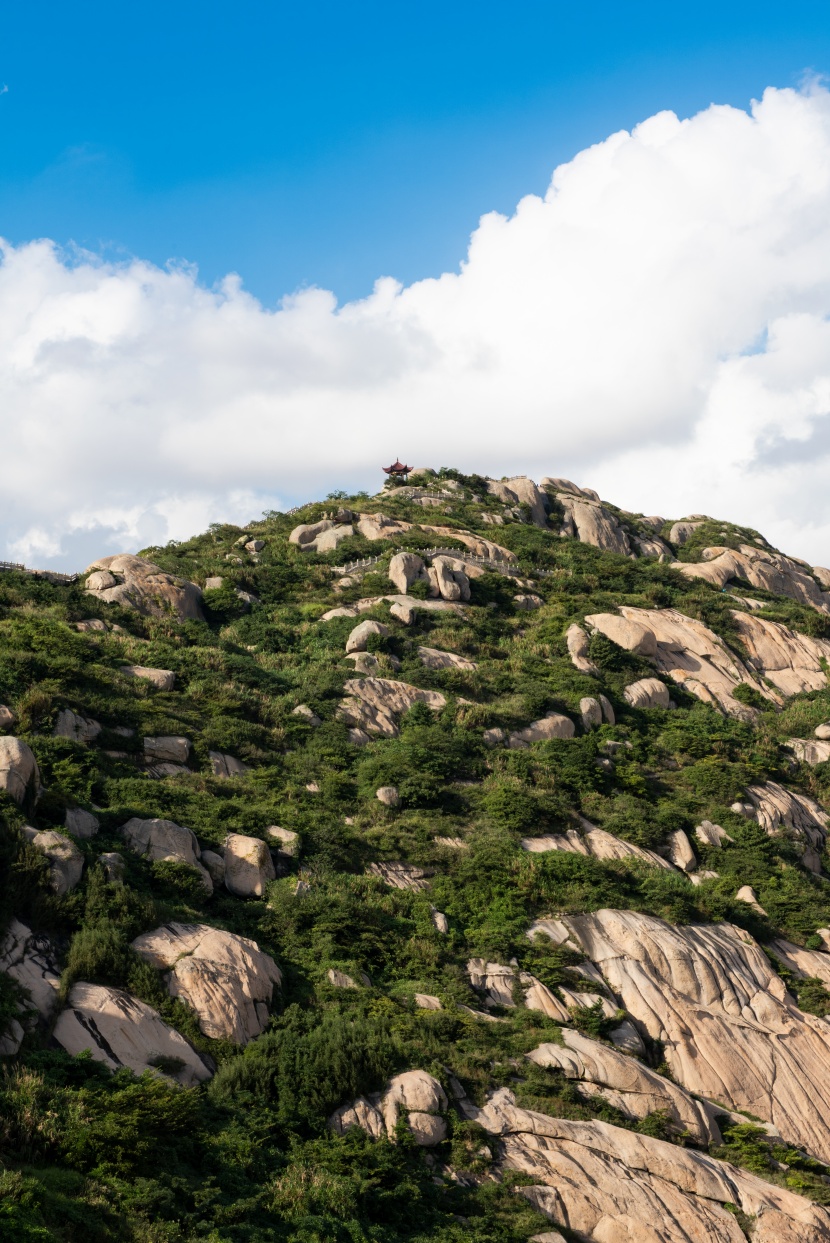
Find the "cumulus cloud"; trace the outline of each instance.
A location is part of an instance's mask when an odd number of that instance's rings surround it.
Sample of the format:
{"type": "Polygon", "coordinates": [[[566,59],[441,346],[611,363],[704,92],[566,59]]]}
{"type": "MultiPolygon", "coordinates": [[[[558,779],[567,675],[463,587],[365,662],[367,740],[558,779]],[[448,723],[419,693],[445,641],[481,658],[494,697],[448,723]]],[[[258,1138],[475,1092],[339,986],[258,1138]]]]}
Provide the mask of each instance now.
{"type": "Polygon", "coordinates": [[[333,294],[316,288],[295,293],[270,310],[251,297],[235,276],[208,290],[189,267],[163,270],[139,261],[119,266],[60,252],[46,240],[2,249],[0,268],[0,402],[2,433],[0,522],[9,555],[41,564],[79,564],[101,553],[187,535],[222,517],[238,520],[340,487],[372,487],[387,456],[496,474],[571,475],[624,507],[675,517],[702,511],[754,525],[789,552],[830,563],[830,180],[830,93],[816,84],[802,91],[770,89],[747,111],[716,105],[687,120],[663,112],[586,150],[555,170],[546,195],[524,197],[512,216],[482,216],[459,271],[406,286],[381,278],[368,298],[339,307],[333,294]]]}

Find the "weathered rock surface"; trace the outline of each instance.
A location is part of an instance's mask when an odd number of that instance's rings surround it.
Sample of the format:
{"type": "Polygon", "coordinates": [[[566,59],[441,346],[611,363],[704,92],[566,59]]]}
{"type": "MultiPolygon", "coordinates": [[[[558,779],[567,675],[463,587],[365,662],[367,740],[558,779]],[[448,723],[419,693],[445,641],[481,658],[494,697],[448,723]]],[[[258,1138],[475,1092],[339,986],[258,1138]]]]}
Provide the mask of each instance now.
{"type": "Polygon", "coordinates": [[[569,1018],[568,1009],[551,991],[530,973],[517,971],[511,966],[488,962],[484,959],[474,958],[467,963],[467,970],[471,985],[480,994],[485,1005],[513,1008],[517,1005],[516,996],[523,997],[525,1008],[542,1012],[556,1021],[565,1021],[569,1018]]]}
{"type": "Polygon", "coordinates": [[[670,530],[668,537],[671,543],[682,546],[687,542],[689,538],[699,527],[703,525],[703,521],[694,521],[682,520],[673,524],[670,530]]]}
{"type": "Polygon", "coordinates": [[[359,1099],[338,1109],[329,1120],[329,1128],[342,1135],[352,1126],[358,1126],[374,1138],[380,1138],[384,1133],[392,1140],[400,1114],[405,1111],[408,1126],[416,1143],[429,1148],[441,1143],[447,1136],[447,1125],[441,1113],[446,1112],[448,1105],[446,1096],[438,1080],[423,1070],[411,1070],[395,1076],[389,1083],[383,1094],[359,1099]]]}
{"type": "Polygon", "coordinates": [[[179,862],[194,868],[199,874],[207,891],[212,893],[212,881],[207,871],[200,863],[200,850],[194,833],[189,829],[168,820],[158,818],[143,820],[139,818],[133,818],[121,828],[120,832],[126,843],[135,853],[153,861],[166,861],[179,862]]]}
{"type": "MultiPolygon", "coordinates": [[[[50,1019],[58,1003],[60,988],[60,972],[57,959],[48,937],[43,934],[33,932],[19,920],[13,917],[7,930],[0,938],[0,972],[4,972],[28,993],[27,1011],[30,1007],[34,1016],[46,1021],[50,1019]]],[[[23,1037],[23,1028],[18,1024],[19,1030],[14,1033],[15,1038],[4,1051],[6,1055],[16,1052],[23,1037]]]]}
{"type": "Polygon", "coordinates": [[[420,646],[418,650],[418,656],[425,667],[438,670],[443,669],[456,669],[463,672],[471,672],[477,669],[477,663],[454,653],[428,647],[420,646]]]}
{"type": "Polygon", "coordinates": [[[178,736],[161,736],[157,737],[143,737],[143,748],[145,760],[149,763],[168,763],[184,765],[188,762],[191,752],[191,744],[187,738],[178,736]]]}
{"type": "Polygon", "coordinates": [[[30,838],[31,844],[45,856],[49,865],[50,885],[58,895],[62,896],[74,889],[80,881],[84,864],[84,856],[71,839],[53,830],[44,830],[33,834],[30,838]]]}
{"type": "Polygon", "coordinates": [[[574,666],[578,671],[590,674],[598,674],[598,667],[588,658],[589,640],[587,633],[581,627],[574,623],[568,629],[566,633],[566,643],[571,660],[574,666]]]}
{"type": "Polygon", "coordinates": [[[120,885],[124,883],[125,862],[121,854],[117,852],[104,852],[98,858],[98,863],[103,870],[105,878],[108,883],[120,885]]]}
{"type": "Polygon", "coordinates": [[[154,1068],[158,1062],[167,1063],[167,1072],[184,1086],[191,1086],[210,1078],[210,1070],[186,1039],[163,1021],[154,1009],[123,991],[87,983],[76,983],[70,991],[67,1007],[59,1016],[54,1029],[54,1038],[69,1054],[76,1055],[88,1049],[93,1059],[114,1070],[126,1067],[138,1074],[154,1068]]]}
{"type": "Polygon", "coordinates": [[[767,678],[786,696],[827,687],[827,679],[821,663],[830,659],[830,641],[812,638],[792,630],[781,624],[736,611],[733,615],[740,636],[750,655],[749,663],[763,676],[767,678]]]}
{"type": "Polygon", "coordinates": [[[672,864],[655,852],[623,840],[583,820],[581,832],[573,828],[564,834],[522,839],[521,844],[524,849],[533,853],[543,853],[554,850],[576,853],[604,860],[633,858],[664,869],[672,870],[672,864]]]}
{"type": "Polygon", "coordinates": [[[528,508],[531,520],[535,526],[547,528],[547,509],[545,495],[532,480],[526,477],[513,477],[502,481],[487,479],[487,492],[509,506],[525,504],[528,508]]]}
{"type": "Polygon", "coordinates": [[[580,700],[579,707],[583,727],[586,731],[601,726],[603,718],[602,707],[599,700],[593,697],[584,697],[580,700]]]}
{"type": "Polygon", "coordinates": [[[299,854],[300,846],[300,838],[298,833],[272,824],[266,830],[267,835],[274,840],[279,851],[284,855],[295,857],[299,854]]]}
{"type": "Polygon", "coordinates": [[[622,606],[619,611],[625,619],[636,622],[653,633],[657,649],[651,658],[659,671],[700,699],[740,719],[755,720],[756,712],[734,699],[732,692],[741,683],[747,683],[770,701],[775,702],[774,695],[713,631],[700,622],[672,609],[644,609],[622,606]]]}
{"type": "Polygon", "coordinates": [[[746,932],[730,924],[675,927],[653,917],[630,911],[606,910],[547,922],[541,930],[560,943],[574,942],[593,961],[624,1008],[654,1039],[661,1041],[674,1081],[694,1094],[752,1114],[777,1127],[783,1137],[826,1161],[830,1158],[830,1082],[825,1071],[830,1053],[830,1024],[800,1011],[759,946],[746,932]]]}
{"type": "Polygon", "coordinates": [[[592,629],[600,632],[613,642],[624,649],[645,657],[655,656],[657,649],[657,642],[653,630],[638,622],[616,614],[604,613],[585,616],[586,624],[592,629]]]}
{"type": "Polygon", "coordinates": [[[667,857],[674,866],[682,871],[689,873],[695,870],[697,866],[697,860],[686,833],[681,828],[670,832],[666,852],[667,857]]]}
{"type": "Polygon", "coordinates": [[[830,985],[830,954],[824,951],[810,951],[779,937],[766,944],[767,950],[771,951],[795,977],[820,979],[825,985],[830,985]]]}
{"type": "Polygon", "coordinates": [[[37,797],[40,787],[40,775],[34,755],[28,745],[20,739],[12,736],[0,736],[0,790],[5,792],[21,807],[28,799],[34,801],[37,797]]]}
{"type": "Polygon", "coordinates": [[[704,549],[701,563],[677,563],[677,569],[688,577],[699,577],[721,588],[734,577],[744,579],[757,589],[788,597],[825,613],[830,612],[828,599],[802,564],[788,557],[749,545],[743,545],[737,550],[716,547],[704,549]]]}
{"type": "Polygon", "coordinates": [[[163,691],[172,691],[175,684],[175,673],[171,671],[136,665],[120,666],[120,671],[125,677],[136,678],[150,682],[157,689],[163,691]]]}
{"type": "Polygon", "coordinates": [[[717,847],[721,847],[724,842],[733,842],[734,840],[722,827],[707,820],[703,820],[700,825],[696,826],[694,831],[697,839],[701,844],[705,844],[717,847]]]}
{"type": "Polygon", "coordinates": [[[716,1109],[696,1100],[687,1092],[634,1059],[608,1046],[566,1027],[560,1030],[565,1047],[555,1044],[543,1044],[526,1055],[529,1060],[540,1066],[560,1069],[569,1078],[583,1081],[595,1089],[588,1089],[590,1095],[599,1095],[631,1118],[641,1119],[658,1110],[665,1111],[681,1132],[687,1130],[693,1142],[703,1147],[723,1141],[714,1118],[716,1109]]]}
{"type": "Polygon", "coordinates": [[[826,1243],[830,1238],[830,1213],[807,1199],[707,1155],[598,1121],[579,1122],[556,1118],[518,1108],[510,1089],[499,1089],[480,1111],[467,1102],[465,1113],[501,1141],[503,1167],[531,1176],[537,1184],[517,1189],[555,1223],[589,1243],[745,1243],[745,1234],[727,1205],[736,1206],[754,1220],[753,1243],[826,1243]]]}
{"type": "Polygon", "coordinates": [[[427,577],[425,564],[422,558],[415,553],[407,552],[400,552],[391,558],[388,574],[389,578],[400,593],[406,595],[414,581],[426,581],[427,577]]]}
{"type": "Polygon", "coordinates": [[[396,737],[399,732],[395,717],[408,710],[417,702],[424,703],[435,712],[446,706],[446,697],[439,692],[420,689],[403,682],[381,678],[367,677],[359,679],[350,679],[343,685],[348,697],[341,701],[338,710],[338,717],[348,724],[369,734],[396,737]]]}
{"type": "Polygon", "coordinates": [[[821,870],[821,855],[827,836],[827,826],[830,816],[817,801],[808,796],[788,789],[775,782],[767,782],[762,785],[747,787],[747,796],[754,810],[756,820],[770,836],[784,835],[799,843],[802,848],[802,863],[811,870],[817,872],[821,870]]]}
{"type": "Polygon", "coordinates": [[[167,573],[146,559],[126,554],[100,558],[86,569],[85,574],[90,575],[86,585],[86,594],[105,602],[118,604],[148,616],[163,616],[173,614],[181,620],[203,618],[200,589],[193,583],[167,573]]]}
{"type": "Polygon", "coordinates": [[[812,766],[825,762],[830,758],[830,740],[819,740],[791,738],[784,744],[799,760],[812,766]]]}
{"type": "Polygon", "coordinates": [[[232,833],[226,837],[224,845],[225,887],[236,896],[245,897],[262,897],[268,882],[276,876],[272,857],[264,840],[240,834],[232,833]]]}
{"type": "Polygon", "coordinates": [[[397,787],[393,786],[379,787],[376,791],[376,798],[385,806],[394,808],[399,806],[401,801],[397,787]]]}
{"type": "Polygon", "coordinates": [[[560,536],[574,538],[604,550],[626,555],[632,554],[628,537],[613,514],[596,501],[584,495],[581,497],[559,492],[556,499],[563,506],[564,516],[560,531],[560,536]]]}
{"type": "Polygon", "coordinates": [[[66,810],[65,817],[65,827],[72,836],[79,839],[88,839],[96,836],[99,830],[99,821],[95,815],[81,808],[74,808],[66,810]]]}
{"type": "Polygon", "coordinates": [[[15,723],[16,717],[13,711],[6,705],[0,703],[0,731],[6,731],[11,729],[15,723]]]}
{"type": "Polygon", "coordinates": [[[372,619],[366,619],[353,629],[346,640],[346,653],[354,653],[366,651],[369,640],[372,636],[385,637],[391,633],[390,628],[384,624],[372,619]]]}
{"type": "Polygon", "coordinates": [[[534,743],[551,739],[565,739],[574,737],[575,731],[574,723],[570,718],[555,712],[550,712],[543,718],[532,723],[523,729],[512,732],[508,739],[508,745],[510,749],[526,749],[534,743]]]}
{"type": "Polygon", "coordinates": [[[337,617],[356,617],[371,610],[379,603],[385,601],[390,604],[390,613],[405,624],[411,624],[417,611],[437,612],[448,611],[463,615],[463,607],[459,604],[438,599],[423,600],[401,594],[392,594],[383,596],[362,598],[353,604],[341,606],[327,611],[323,614],[320,620],[325,622],[337,617]]]}
{"type": "Polygon", "coordinates": [[[417,892],[425,890],[428,886],[428,878],[425,870],[417,866],[403,862],[374,862],[367,869],[367,874],[377,877],[390,887],[417,892]]]}
{"type": "Polygon", "coordinates": [[[170,996],[179,998],[198,1015],[201,1032],[210,1038],[228,1040],[243,1046],[261,1033],[267,1025],[274,988],[281,984],[281,972],[272,958],[261,950],[255,941],[205,925],[169,923],[133,940],[132,948],[146,961],[158,969],[168,971],[166,982],[170,996]]]}
{"type": "Polygon", "coordinates": [[[220,779],[225,780],[243,776],[248,770],[246,765],[236,758],[230,755],[209,750],[209,760],[213,776],[220,779]]]}
{"type": "Polygon", "coordinates": [[[629,705],[636,708],[668,708],[670,699],[668,688],[658,678],[647,678],[640,680],[625,687],[623,696],[629,705]]]}
{"type": "Polygon", "coordinates": [[[75,713],[69,709],[63,709],[58,714],[53,731],[54,736],[65,738],[86,746],[100,734],[102,726],[98,722],[75,713]]]}

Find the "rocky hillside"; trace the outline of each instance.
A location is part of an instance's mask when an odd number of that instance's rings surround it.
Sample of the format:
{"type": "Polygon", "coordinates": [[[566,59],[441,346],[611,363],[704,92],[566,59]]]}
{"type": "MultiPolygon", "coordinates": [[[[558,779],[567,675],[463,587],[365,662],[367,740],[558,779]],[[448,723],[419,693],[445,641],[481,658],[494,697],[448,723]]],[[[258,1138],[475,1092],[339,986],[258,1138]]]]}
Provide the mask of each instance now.
{"type": "Polygon", "coordinates": [[[444,468],[374,496],[341,496],[133,556],[104,557],[69,585],[18,571],[0,573],[0,1239],[70,1243],[369,1243],[561,1243],[830,1243],[830,612],[830,572],[779,553],[757,532],[705,517],[633,516],[564,479],[494,481],[444,468]]]}

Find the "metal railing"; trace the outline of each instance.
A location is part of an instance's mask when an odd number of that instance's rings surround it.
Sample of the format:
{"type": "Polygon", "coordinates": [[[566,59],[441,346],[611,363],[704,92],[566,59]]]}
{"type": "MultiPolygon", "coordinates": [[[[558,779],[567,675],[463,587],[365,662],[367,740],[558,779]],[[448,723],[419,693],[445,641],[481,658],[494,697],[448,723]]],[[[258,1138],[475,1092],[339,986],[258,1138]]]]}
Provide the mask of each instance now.
{"type": "Polygon", "coordinates": [[[39,570],[26,567],[24,564],[5,561],[0,561],[0,571],[15,571],[39,578],[44,578],[52,582],[71,583],[78,581],[79,574],[75,573],[68,574],[51,570],[39,570]]]}

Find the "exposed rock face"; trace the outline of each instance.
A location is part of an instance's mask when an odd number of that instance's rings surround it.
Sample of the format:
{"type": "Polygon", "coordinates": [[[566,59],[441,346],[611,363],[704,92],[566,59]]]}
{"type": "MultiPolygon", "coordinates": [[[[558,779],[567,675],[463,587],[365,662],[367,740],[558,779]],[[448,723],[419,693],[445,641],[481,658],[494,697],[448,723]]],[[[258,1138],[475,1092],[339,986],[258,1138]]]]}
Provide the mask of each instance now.
{"type": "Polygon", "coordinates": [[[745,1243],[744,1232],[726,1205],[737,1206],[754,1220],[753,1243],[826,1243],[830,1236],[830,1213],[794,1193],[709,1156],[598,1121],[578,1122],[556,1118],[518,1108],[509,1089],[500,1089],[480,1111],[468,1103],[464,1112],[501,1141],[504,1167],[529,1175],[538,1185],[521,1187],[519,1192],[560,1226],[591,1243],[745,1243]]]}
{"type": "MultiPolygon", "coordinates": [[[[34,1012],[34,1016],[46,1021],[50,1019],[58,1003],[60,987],[60,974],[57,958],[46,935],[32,933],[31,929],[13,917],[6,932],[0,939],[0,971],[8,975],[29,994],[29,1005],[34,1012]]],[[[4,1050],[5,1055],[16,1053],[23,1036],[23,1028],[18,1024],[12,1039],[4,1050]]]]}
{"type": "Polygon", "coordinates": [[[487,480],[487,492],[509,506],[523,504],[528,506],[532,523],[541,528],[547,528],[547,508],[545,504],[545,495],[532,480],[526,477],[514,477],[503,481],[487,480]]]}
{"type": "Polygon", "coordinates": [[[591,697],[583,697],[580,701],[579,707],[582,720],[583,728],[588,731],[601,725],[603,717],[602,711],[602,707],[598,699],[591,697]]]}
{"type": "Polygon", "coordinates": [[[274,865],[266,843],[260,839],[231,832],[227,837],[224,844],[225,886],[234,895],[244,897],[261,897],[265,891],[266,883],[276,877],[274,865]]]}
{"type": "Polygon", "coordinates": [[[375,876],[391,887],[418,892],[425,890],[428,886],[428,880],[426,872],[422,868],[403,862],[375,862],[368,867],[367,874],[375,876]]]}
{"type": "Polygon", "coordinates": [[[376,798],[384,805],[388,807],[399,807],[401,800],[397,787],[391,786],[386,786],[376,789],[376,798]]]}
{"type": "Polygon", "coordinates": [[[33,846],[45,855],[49,865],[50,884],[58,895],[62,896],[74,889],[80,881],[84,864],[83,854],[69,838],[52,830],[46,830],[32,834],[30,839],[33,846]]]}
{"type": "Polygon", "coordinates": [[[269,1010],[274,988],[281,984],[281,972],[272,958],[261,950],[255,941],[207,926],[170,923],[138,937],[131,946],[145,960],[158,969],[168,971],[167,986],[171,996],[179,998],[197,1013],[202,1033],[213,1039],[226,1039],[243,1046],[263,1031],[269,1020],[269,1010]]]}
{"type": "Polygon", "coordinates": [[[275,841],[280,852],[285,855],[295,857],[299,854],[300,846],[299,833],[277,826],[269,826],[266,830],[267,834],[275,841]]]}
{"type": "Polygon", "coordinates": [[[327,978],[333,987],[342,988],[357,989],[359,986],[355,980],[347,974],[336,969],[330,968],[327,972],[327,978]]]}
{"type": "Polygon", "coordinates": [[[477,669],[477,663],[454,653],[448,652],[433,648],[420,646],[418,650],[418,656],[425,667],[432,669],[456,669],[463,672],[471,672],[477,669]]]}
{"type": "MultiPolygon", "coordinates": [[[[449,527],[419,524],[419,530],[438,537],[454,539],[466,546],[474,556],[493,561],[504,561],[512,563],[517,560],[516,554],[483,537],[449,527]]],[[[357,525],[358,532],[371,541],[392,538],[413,528],[413,524],[396,520],[379,513],[371,515],[361,515],[357,525]]]]}
{"type": "Polygon", "coordinates": [[[635,537],[633,541],[637,552],[640,557],[647,558],[653,557],[665,562],[673,562],[674,558],[670,547],[657,535],[635,537]]]}
{"type": "Polygon", "coordinates": [[[575,668],[581,672],[591,674],[599,673],[597,667],[588,657],[589,643],[588,635],[581,627],[574,623],[568,629],[566,633],[566,643],[571,660],[575,668]]]}
{"type": "Polygon", "coordinates": [[[12,728],[16,720],[14,712],[6,705],[0,703],[0,731],[6,731],[12,728]]]}
{"type": "Polygon", "coordinates": [[[802,564],[788,557],[748,545],[743,545],[737,550],[716,547],[704,549],[701,563],[678,563],[677,568],[688,577],[698,577],[720,587],[735,577],[742,578],[758,589],[789,597],[825,613],[830,612],[830,606],[821,590],[802,564]]]}
{"type": "Polygon", "coordinates": [[[447,1098],[439,1082],[425,1071],[413,1070],[394,1076],[382,1095],[359,1099],[338,1109],[329,1120],[329,1125],[336,1133],[343,1134],[352,1126],[358,1126],[374,1138],[380,1138],[384,1133],[393,1138],[401,1111],[406,1111],[408,1126],[416,1142],[421,1146],[432,1147],[442,1142],[447,1136],[446,1122],[440,1115],[448,1109],[447,1098]]]}
{"type": "Polygon", "coordinates": [[[830,984],[830,955],[825,951],[810,951],[779,938],[768,943],[767,948],[798,978],[817,978],[826,984],[830,984]]]}
{"type": "Polygon", "coordinates": [[[354,603],[329,610],[322,615],[321,621],[327,621],[337,617],[356,617],[371,610],[379,603],[385,601],[390,604],[390,613],[405,624],[411,624],[416,611],[450,611],[463,615],[462,606],[456,603],[437,599],[422,600],[402,594],[393,594],[384,596],[363,598],[354,603]]]}
{"type": "Polygon", "coordinates": [[[427,573],[431,587],[431,594],[447,601],[469,601],[471,596],[469,580],[465,570],[463,561],[445,556],[435,556],[427,573]]]}
{"type": "Polygon", "coordinates": [[[735,841],[722,827],[704,819],[694,830],[697,840],[702,844],[707,844],[712,846],[719,847],[725,842],[735,841]]]}
{"type": "Polygon", "coordinates": [[[564,518],[559,534],[564,537],[576,538],[581,542],[587,543],[604,550],[626,555],[631,555],[631,547],[627,536],[615,517],[596,500],[591,499],[585,495],[578,497],[568,493],[559,492],[556,499],[563,506],[564,518]]]}
{"type": "Polygon", "coordinates": [[[520,986],[519,995],[523,994],[526,1008],[542,1012],[554,1020],[565,1021],[569,1018],[568,1010],[550,990],[531,974],[514,970],[511,966],[488,962],[476,957],[468,962],[467,969],[472,987],[481,994],[484,1005],[511,1008],[516,1006],[514,991],[517,982],[520,986]]]}
{"type": "Polygon", "coordinates": [[[626,701],[630,706],[638,708],[668,708],[670,699],[668,688],[658,678],[645,678],[629,685],[624,689],[623,695],[626,701]]]}
{"type": "Polygon", "coordinates": [[[610,613],[587,615],[586,622],[593,630],[597,630],[613,642],[624,649],[645,657],[655,656],[657,649],[657,641],[652,630],[636,621],[610,613]]]}
{"type": "Polygon", "coordinates": [[[328,532],[334,530],[335,524],[329,520],[323,520],[313,524],[302,524],[294,528],[289,535],[288,542],[299,547],[303,551],[316,551],[318,538],[328,532]]]}
{"type": "Polygon", "coordinates": [[[96,816],[80,807],[66,810],[65,817],[65,827],[72,836],[79,839],[88,839],[96,836],[99,830],[99,822],[96,816]]]}
{"type": "Polygon", "coordinates": [[[703,1147],[723,1141],[714,1118],[716,1108],[703,1104],[662,1076],[622,1053],[566,1027],[561,1032],[565,1047],[555,1044],[543,1044],[525,1056],[537,1065],[561,1069],[568,1078],[584,1081],[587,1094],[601,1096],[632,1119],[641,1119],[658,1110],[665,1111],[681,1131],[688,1130],[693,1142],[703,1147]]]}
{"type": "Polygon", "coordinates": [[[575,733],[575,726],[571,719],[559,713],[550,712],[543,718],[532,723],[526,728],[512,732],[508,740],[508,746],[512,749],[526,749],[534,743],[557,738],[572,738],[575,733]]]}
{"type": "Polygon", "coordinates": [[[755,812],[755,818],[770,836],[786,835],[802,845],[802,863],[812,871],[821,872],[820,856],[827,837],[826,825],[830,817],[820,804],[808,796],[789,790],[774,782],[768,782],[763,785],[747,787],[747,795],[755,812]]]}
{"type": "Polygon", "coordinates": [[[367,619],[360,623],[352,630],[346,642],[346,654],[366,651],[368,642],[371,636],[386,637],[391,633],[390,628],[382,623],[371,619],[367,619]]]}
{"type": "Polygon", "coordinates": [[[636,622],[653,633],[657,649],[651,658],[659,671],[700,699],[740,719],[755,720],[755,711],[734,699],[732,692],[739,683],[747,683],[768,699],[775,702],[773,694],[724,643],[717,635],[702,623],[673,609],[651,610],[622,606],[619,611],[625,619],[636,622]]]}
{"type": "Polygon", "coordinates": [[[107,882],[113,884],[123,884],[125,869],[125,863],[123,858],[119,852],[104,852],[98,858],[98,863],[102,868],[107,882]]]}
{"type": "Polygon", "coordinates": [[[120,670],[123,675],[130,678],[138,678],[149,682],[159,690],[164,691],[172,691],[175,684],[175,673],[171,671],[142,666],[132,665],[130,666],[121,666],[120,670]]]}
{"type": "Polygon", "coordinates": [[[392,557],[389,568],[388,576],[400,593],[406,595],[411,585],[416,581],[425,581],[427,577],[425,564],[421,557],[414,553],[408,552],[401,552],[392,557]]]}
{"type": "Polygon", "coordinates": [[[87,745],[99,735],[102,727],[98,722],[76,714],[71,709],[62,709],[57,717],[53,732],[54,736],[65,738],[83,745],[87,745]]]}
{"type": "Polygon", "coordinates": [[[367,677],[347,680],[344,687],[348,697],[340,702],[337,716],[348,724],[369,734],[396,737],[399,732],[395,716],[408,710],[417,702],[424,703],[435,712],[446,705],[445,696],[439,692],[420,689],[403,682],[380,678],[367,677]]]}
{"type": "Polygon", "coordinates": [[[166,819],[147,819],[133,818],[121,828],[120,832],[126,843],[135,853],[154,861],[169,861],[183,863],[193,868],[199,873],[208,892],[212,892],[212,884],[209,874],[200,862],[200,851],[196,837],[191,830],[166,819]]]}
{"type": "Polygon", "coordinates": [[[674,1081],[692,1093],[759,1117],[777,1127],[783,1137],[826,1161],[830,1158],[830,1083],[825,1072],[830,1051],[830,1024],[800,1011],[761,949],[747,933],[730,924],[674,927],[656,918],[629,911],[602,911],[550,922],[541,930],[566,944],[568,937],[589,956],[627,1012],[654,1038],[661,1041],[674,1081]]]}
{"type": "Polygon", "coordinates": [[[191,750],[191,744],[187,738],[176,736],[163,736],[159,737],[144,737],[143,742],[144,756],[148,763],[167,763],[185,765],[190,758],[191,750]]]}
{"type": "Polygon", "coordinates": [[[581,833],[573,828],[564,834],[522,839],[521,844],[524,849],[533,853],[543,853],[554,850],[576,853],[602,860],[633,858],[664,869],[672,870],[672,865],[659,854],[623,840],[583,820],[581,833]]]}
{"type": "Polygon", "coordinates": [[[40,777],[36,760],[28,744],[13,736],[0,736],[0,790],[5,792],[21,807],[27,799],[34,801],[37,797],[40,787],[40,777]]]}
{"type": "Polygon", "coordinates": [[[87,594],[104,602],[115,603],[149,616],[164,616],[172,613],[181,620],[203,618],[200,589],[194,584],[164,571],[146,559],[126,554],[100,558],[86,569],[85,574],[91,575],[87,582],[87,594]]]}
{"type": "Polygon", "coordinates": [[[309,724],[316,727],[322,724],[321,720],[307,704],[300,704],[291,710],[291,715],[301,717],[308,721],[309,724]]]}
{"type": "Polygon", "coordinates": [[[233,756],[218,752],[209,751],[209,759],[213,776],[220,779],[227,780],[242,776],[248,771],[246,765],[233,756]]]}
{"type": "Polygon", "coordinates": [[[741,638],[750,654],[749,663],[776,686],[786,696],[827,687],[827,681],[821,662],[830,659],[830,641],[812,638],[789,629],[781,624],[765,620],[747,613],[734,612],[733,615],[741,638]]]}
{"type": "Polygon", "coordinates": [[[808,740],[796,738],[789,738],[786,743],[786,747],[792,751],[799,760],[812,766],[825,762],[830,758],[830,741],[824,740],[808,740]]]}
{"type": "Polygon", "coordinates": [[[694,521],[683,520],[674,523],[670,530],[668,537],[671,543],[682,546],[687,542],[689,538],[699,527],[703,525],[703,521],[694,521]]]}
{"type": "Polygon", "coordinates": [[[686,833],[680,828],[670,833],[666,853],[668,858],[673,865],[684,872],[693,872],[697,866],[697,860],[686,833]]]}
{"type": "Polygon", "coordinates": [[[166,1070],[184,1086],[192,1086],[210,1077],[211,1072],[187,1040],[163,1021],[155,1010],[121,990],[85,983],[76,983],[70,992],[67,1007],[60,1015],[54,1028],[54,1038],[72,1056],[88,1050],[93,1058],[113,1070],[126,1067],[138,1074],[153,1068],[160,1059],[173,1059],[176,1069],[166,1070]]]}

